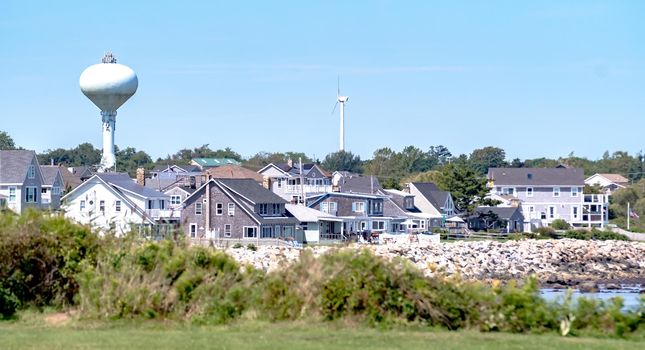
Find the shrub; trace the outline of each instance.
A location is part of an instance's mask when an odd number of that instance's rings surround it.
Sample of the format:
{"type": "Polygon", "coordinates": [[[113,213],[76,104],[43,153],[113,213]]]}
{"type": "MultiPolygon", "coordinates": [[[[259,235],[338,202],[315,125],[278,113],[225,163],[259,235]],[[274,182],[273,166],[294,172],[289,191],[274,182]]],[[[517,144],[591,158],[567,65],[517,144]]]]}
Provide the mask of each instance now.
{"type": "Polygon", "coordinates": [[[249,244],[247,245],[247,249],[253,251],[257,251],[257,249],[256,245],[251,243],[252,244],[249,244]]]}
{"type": "Polygon", "coordinates": [[[535,233],[542,237],[557,238],[559,238],[558,237],[555,231],[552,227],[542,226],[544,227],[540,227],[535,230],[535,233]]]}
{"type": "Polygon", "coordinates": [[[566,230],[570,228],[571,227],[569,224],[569,223],[562,219],[556,219],[551,223],[551,227],[556,230],[566,230]]]}
{"type": "Polygon", "coordinates": [[[243,247],[243,245],[242,244],[238,242],[239,243],[235,243],[232,247],[234,249],[244,248],[243,247]]]}

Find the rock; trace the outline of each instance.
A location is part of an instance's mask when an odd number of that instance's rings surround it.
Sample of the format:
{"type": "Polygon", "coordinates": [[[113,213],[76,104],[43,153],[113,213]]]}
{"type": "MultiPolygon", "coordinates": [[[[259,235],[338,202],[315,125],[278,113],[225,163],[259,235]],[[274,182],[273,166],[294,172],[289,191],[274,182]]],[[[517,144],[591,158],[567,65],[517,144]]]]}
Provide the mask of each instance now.
{"type": "Polygon", "coordinates": [[[596,283],[592,282],[585,282],[581,283],[577,286],[579,291],[582,293],[593,293],[598,291],[598,287],[596,283]]]}

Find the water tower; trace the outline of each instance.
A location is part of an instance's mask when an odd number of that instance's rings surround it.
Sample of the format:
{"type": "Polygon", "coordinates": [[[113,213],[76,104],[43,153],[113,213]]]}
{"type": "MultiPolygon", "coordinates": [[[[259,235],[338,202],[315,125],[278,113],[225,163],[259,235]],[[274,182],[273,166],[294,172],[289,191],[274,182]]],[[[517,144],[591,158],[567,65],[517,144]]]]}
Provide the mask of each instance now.
{"type": "Polygon", "coordinates": [[[102,63],[93,65],[85,69],[80,77],[80,87],[85,96],[89,98],[101,111],[103,130],[103,150],[101,162],[98,171],[103,172],[108,171],[115,166],[116,160],[114,149],[114,134],[117,109],[133,96],[137,89],[138,85],[138,80],[136,75],[132,69],[124,65],[118,64],[115,57],[111,53],[107,53],[102,59],[102,63]]]}

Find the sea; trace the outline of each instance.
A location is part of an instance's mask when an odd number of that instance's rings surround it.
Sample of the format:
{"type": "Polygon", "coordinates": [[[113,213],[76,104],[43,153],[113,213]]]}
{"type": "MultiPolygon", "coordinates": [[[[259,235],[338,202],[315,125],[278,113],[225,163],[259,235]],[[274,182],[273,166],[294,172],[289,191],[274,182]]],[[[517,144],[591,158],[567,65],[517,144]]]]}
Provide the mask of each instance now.
{"type": "MultiPolygon", "coordinates": [[[[612,298],[617,297],[621,297],[623,300],[623,311],[633,311],[638,310],[640,303],[641,295],[645,295],[641,293],[643,289],[643,286],[639,284],[621,284],[619,289],[611,289],[601,288],[596,292],[581,292],[575,288],[572,292],[572,302],[574,303],[578,298],[583,297],[591,299],[596,299],[604,301],[608,301],[612,298]]],[[[568,290],[564,289],[558,289],[542,288],[540,291],[541,296],[548,301],[555,301],[562,302],[568,290]]]]}

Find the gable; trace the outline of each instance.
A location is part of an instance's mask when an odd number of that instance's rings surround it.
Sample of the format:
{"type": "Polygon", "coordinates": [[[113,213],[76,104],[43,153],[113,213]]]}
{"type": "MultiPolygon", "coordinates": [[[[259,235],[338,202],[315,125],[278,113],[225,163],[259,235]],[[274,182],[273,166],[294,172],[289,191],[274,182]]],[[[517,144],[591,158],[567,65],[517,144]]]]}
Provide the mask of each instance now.
{"type": "Polygon", "coordinates": [[[287,173],[283,171],[273,164],[269,164],[259,171],[257,172],[263,176],[272,177],[289,177],[291,176],[287,173]]]}

